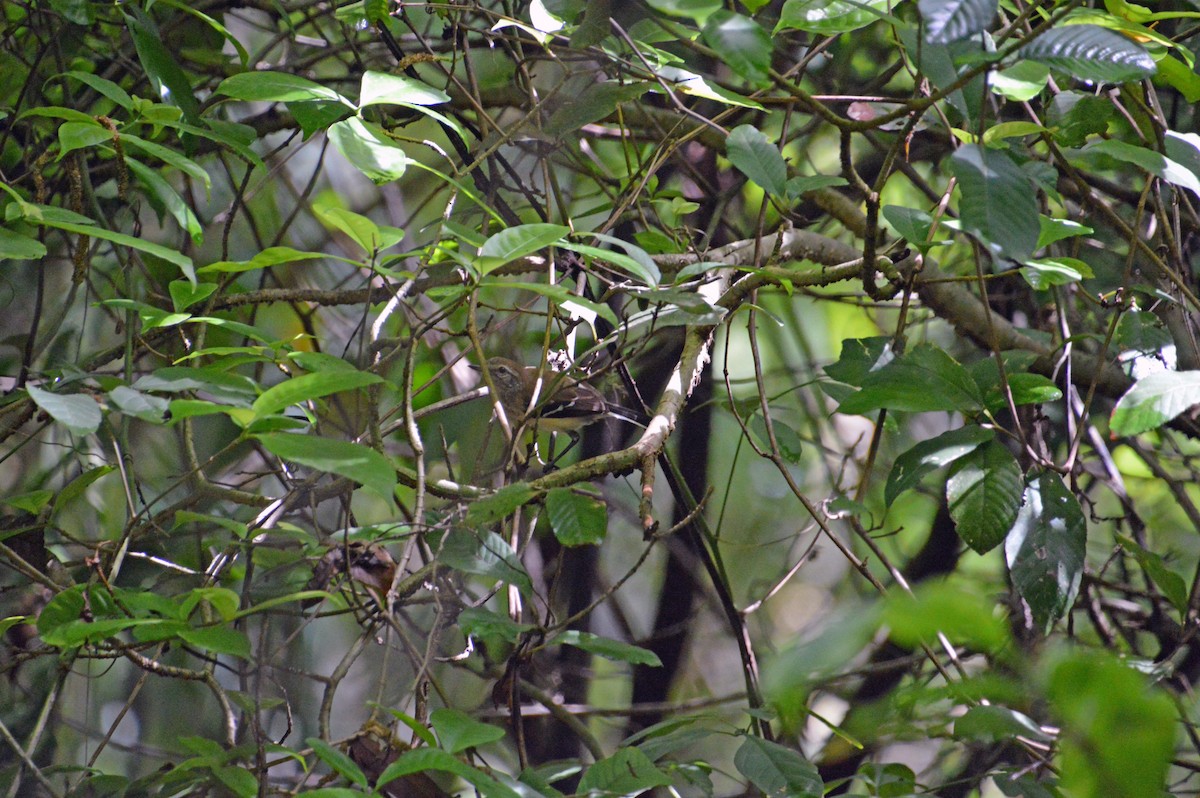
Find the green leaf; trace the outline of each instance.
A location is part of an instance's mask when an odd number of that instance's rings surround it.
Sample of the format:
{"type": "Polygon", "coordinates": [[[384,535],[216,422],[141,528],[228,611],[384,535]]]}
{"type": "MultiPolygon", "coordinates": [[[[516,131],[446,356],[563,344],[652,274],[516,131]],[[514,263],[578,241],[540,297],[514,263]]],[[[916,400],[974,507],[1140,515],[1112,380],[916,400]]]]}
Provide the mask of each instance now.
{"type": "Polygon", "coordinates": [[[404,150],[397,146],[383,129],[358,117],[351,117],[331,125],[328,130],[329,139],[347,160],[376,184],[388,183],[401,177],[411,161],[404,150]]]}
{"type": "Polygon", "coordinates": [[[897,359],[867,374],[862,381],[862,389],[842,402],[837,411],[846,414],[862,414],[883,408],[913,412],[942,411],[974,412],[982,407],[982,393],[967,371],[941,348],[930,345],[921,345],[912,349],[897,359]]]}
{"type": "Polygon", "coordinates": [[[224,654],[237,657],[249,661],[251,657],[251,650],[249,638],[241,631],[225,626],[190,628],[179,631],[178,635],[182,640],[194,646],[216,654],[224,654]]]}
{"type": "Polygon", "coordinates": [[[756,86],[766,86],[773,48],[772,39],[763,28],[751,18],[721,8],[708,17],[702,30],[704,40],[733,72],[756,86]]]}
{"type": "Polygon", "coordinates": [[[1200,371],[1188,371],[1180,372],[1166,370],[1157,372],[1137,381],[1119,400],[1110,418],[1110,430],[1115,436],[1132,436],[1155,429],[1167,423],[1200,402],[1200,371]]]}
{"type": "Polygon", "coordinates": [[[191,83],[163,42],[163,38],[150,16],[136,5],[124,5],[122,13],[134,42],[138,57],[162,100],[180,108],[188,122],[202,126],[199,104],[195,97],[191,83]]]}
{"type": "Polygon", "coordinates": [[[990,88],[993,93],[1015,102],[1026,102],[1036,97],[1045,89],[1049,79],[1049,69],[1043,64],[1032,61],[1020,61],[1014,65],[993,73],[990,78],[990,88]]]}
{"type": "Polygon", "coordinates": [[[187,279],[194,281],[195,275],[191,259],[175,250],[131,236],[111,231],[95,225],[91,220],[84,217],[47,206],[27,204],[23,209],[26,213],[24,218],[29,222],[106,240],[148,253],[178,266],[187,279]],[[83,222],[75,221],[82,218],[83,222]]]}
{"type": "Polygon", "coordinates": [[[367,778],[360,767],[343,752],[318,738],[311,737],[306,739],[306,744],[312,748],[317,757],[337,773],[359,787],[366,789],[369,785],[367,778]]]}
{"type": "Polygon", "coordinates": [[[1181,614],[1187,614],[1189,605],[1187,585],[1181,576],[1168,568],[1162,557],[1155,553],[1146,549],[1130,538],[1118,534],[1116,538],[1119,544],[1133,555],[1141,567],[1163,594],[1181,614]]]}
{"type": "Polygon", "coordinates": [[[154,424],[164,424],[169,405],[167,400],[140,392],[123,385],[118,385],[110,391],[108,395],[113,404],[123,413],[154,424]]]}
{"type": "Polygon", "coordinates": [[[476,768],[456,758],[444,750],[429,748],[421,748],[407,751],[385,769],[376,782],[377,789],[400,777],[432,770],[448,772],[458,776],[476,788],[484,798],[523,798],[516,791],[476,768]]]}
{"type": "Polygon", "coordinates": [[[946,44],[975,35],[985,30],[995,16],[999,0],[919,0],[918,7],[921,15],[925,22],[925,33],[926,41],[937,44],[946,44]]]}
{"type": "Polygon", "coordinates": [[[1084,236],[1094,234],[1094,229],[1068,219],[1058,219],[1039,214],[1039,236],[1036,246],[1037,250],[1067,238],[1084,236]]]}
{"type": "MultiPolygon", "coordinates": [[[[550,299],[562,308],[573,314],[599,316],[617,327],[619,322],[612,308],[606,303],[592,301],[576,295],[563,283],[553,284],[505,281],[494,284],[512,288],[517,288],[539,294],[550,299]]],[[[695,319],[691,318],[685,323],[695,323],[695,319]]]]}
{"type": "Polygon", "coordinates": [[[379,104],[422,105],[434,105],[449,102],[451,98],[447,94],[419,81],[403,76],[368,70],[363,75],[361,83],[359,107],[379,104]]]}
{"type": "Polygon", "coordinates": [[[554,111],[544,125],[541,132],[554,139],[560,139],[586,125],[606,119],[622,104],[636,101],[644,95],[650,86],[645,83],[590,82],[577,96],[570,97],[554,111]]]}
{"type": "Polygon", "coordinates": [[[533,593],[532,583],[519,559],[508,542],[494,532],[488,531],[474,533],[464,530],[451,532],[444,543],[440,558],[442,564],[465,573],[482,576],[493,580],[515,585],[527,596],[533,593]]]}
{"type": "Polygon", "coordinates": [[[47,253],[46,248],[39,240],[17,233],[5,228],[0,228],[0,260],[36,260],[45,257],[47,253]]]}
{"type": "Polygon", "coordinates": [[[267,450],[280,457],[320,471],[336,474],[358,482],[376,493],[387,502],[392,502],[396,483],[395,470],[388,458],[367,446],[353,443],[308,435],[283,433],[265,433],[256,436],[267,450]]]}
{"type": "Polygon", "coordinates": [[[211,177],[206,169],[181,153],[173,149],[128,133],[122,133],[121,138],[122,143],[127,146],[138,149],[161,160],[165,163],[178,169],[204,185],[207,189],[211,187],[211,177]]]}
{"type": "Polygon", "coordinates": [[[122,108],[129,109],[133,107],[133,100],[127,92],[114,82],[94,74],[76,70],[72,70],[61,74],[59,77],[69,77],[88,86],[115,103],[122,108]]]}
{"type": "Polygon", "coordinates": [[[462,634],[485,638],[495,637],[511,644],[517,643],[521,635],[536,628],[531,624],[520,624],[505,615],[480,608],[466,608],[459,615],[457,624],[462,634]]]}
{"type": "Polygon", "coordinates": [[[1013,643],[1007,619],[998,613],[995,598],[985,597],[962,587],[942,582],[918,585],[914,595],[898,591],[889,595],[885,603],[883,618],[893,640],[902,646],[915,648],[923,643],[934,643],[939,633],[943,634],[954,644],[995,656],[1001,653],[1013,643]]]}
{"type": "Polygon", "coordinates": [[[672,83],[675,90],[684,94],[710,100],[727,105],[763,110],[763,105],[730,91],[696,73],[672,66],[665,66],[657,68],[656,73],[663,79],[672,83]]]}
{"type": "Polygon", "coordinates": [[[214,283],[201,283],[195,284],[184,281],[176,280],[170,282],[168,286],[169,292],[172,298],[173,306],[176,311],[181,311],[192,305],[209,297],[219,287],[214,283]]]}
{"type": "Polygon", "coordinates": [[[583,234],[625,250],[625,255],[610,251],[566,242],[560,245],[564,248],[604,260],[625,270],[642,281],[646,285],[650,287],[657,286],[661,281],[661,272],[657,264],[645,250],[634,244],[606,234],[593,232],[583,234]]]}
{"type": "MultiPolygon", "coordinates": [[[[1043,404],[1057,401],[1062,398],[1063,392],[1052,380],[1040,374],[1026,372],[1010,374],[1008,378],[1010,391],[1015,405],[1020,406],[1028,404],[1043,404]]],[[[990,390],[988,396],[988,407],[996,409],[1005,407],[1005,401],[999,391],[995,391],[995,397],[990,390]]]]}
{"type": "Polygon", "coordinates": [[[951,158],[951,168],[958,180],[961,193],[960,211],[963,228],[980,239],[994,255],[1022,262],[1031,256],[1038,238],[1039,218],[1035,192],[1026,176],[1007,154],[975,145],[962,145],[951,158]]]}
{"type": "Polygon", "coordinates": [[[397,228],[376,225],[370,218],[339,206],[321,202],[313,203],[313,210],[325,225],[344,233],[357,243],[364,253],[371,254],[387,249],[399,242],[403,236],[403,232],[397,228]]]}
{"type": "Polygon", "coordinates": [[[1122,315],[1113,338],[1115,344],[1120,347],[1134,350],[1146,354],[1157,354],[1165,347],[1173,343],[1173,339],[1157,315],[1147,311],[1129,311],[1122,315]]]}
{"type": "MultiPolygon", "coordinates": [[[[32,514],[38,514],[56,495],[54,491],[46,490],[38,490],[0,498],[1,503],[32,514]]],[[[0,541],[20,532],[14,532],[10,530],[0,531],[0,541]]]]}
{"type": "Polygon", "coordinates": [[[483,276],[499,267],[555,244],[569,234],[570,228],[560,225],[541,223],[531,223],[512,227],[502,230],[488,238],[481,247],[476,265],[483,276]]]}
{"type": "Polygon", "coordinates": [[[252,407],[256,418],[261,418],[275,413],[285,408],[324,396],[383,382],[383,379],[376,374],[356,370],[352,371],[321,372],[306,374],[291,378],[270,388],[254,401],[252,407]]]}
{"type": "Polygon", "coordinates": [[[321,100],[337,101],[352,108],[352,103],[335,91],[331,89],[299,76],[280,72],[264,72],[242,72],[225,79],[217,87],[213,93],[244,101],[298,101],[321,100]]]}
{"type": "Polygon", "coordinates": [[[778,711],[786,729],[795,729],[809,714],[808,700],[810,690],[833,674],[841,673],[848,662],[855,660],[879,630],[879,606],[851,602],[834,609],[817,634],[789,645],[768,661],[763,672],[763,693],[778,711]]]}
{"type": "Polygon", "coordinates": [[[259,782],[255,774],[243,767],[237,766],[222,766],[212,768],[212,773],[223,786],[239,798],[256,798],[259,794],[259,782]]]}
{"type": "Polygon", "coordinates": [[[892,226],[900,236],[904,238],[910,245],[919,248],[923,251],[929,247],[929,237],[933,222],[932,216],[928,213],[919,209],[910,208],[892,205],[886,205],[881,210],[884,217],[892,226]]]}
{"type": "Polygon", "coordinates": [[[887,16],[888,0],[787,0],[782,9],[779,21],[774,30],[775,35],[781,31],[795,29],[817,34],[833,36],[861,28],[887,16]]]}
{"type": "Polygon", "coordinates": [[[1067,72],[1077,79],[1099,83],[1124,83],[1152,76],[1157,69],[1153,58],[1141,47],[1125,36],[1096,25],[1061,25],[1050,29],[1018,51],[1019,56],[1067,72]]]}
{"type": "Polygon", "coordinates": [[[306,142],[314,133],[327,130],[333,123],[349,118],[354,112],[341,102],[321,100],[300,101],[284,103],[286,107],[300,127],[303,134],[303,138],[306,142]]]}
{"type": "Polygon", "coordinates": [[[764,134],[752,125],[741,125],[730,132],[726,142],[727,156],[732,164],[756,184],[773,196],[782,197],[787,195],[787,166],[778,149],[768,141],[764,134]]]}
{"type": "Polygon", "coordinates": [[[572,630],[566,630],[550,642],[574,646],[588,652],[610,660],[652,667],[662,667],[662,662],[654,652],[638,646],[598,636],[591,633],[572,630]]]}
{"type": "Polygon", "coordinates": [[[1020,509],[1024,490],[1019,464],[1006,447],[997,442],[991,442],[970,453],[957,462],[946,484],[946,494],[950,514],[960,538],[977,553],[984,554],[1002,543],[1015,522],[1020,509]]]}
{"type": "Polygon", "coordinates": [[[1156,62],[1157,72],[1154,77],[1154,84],[1170,86],[1178,91],[1189,104],[1200,102],[1200,76],[1189,66],[1180,59],[1168,55],[1161,58],[1156,62]]]}
{"type": "Polygon", "coordinates": [[[1086,146],[1080,154],[1086,156],[1099,154],[1110,157],[1121,164],[1132,164],[1145,171],[1175,185],[1188,189],[1200,196],[1200,177],[1190,169],[1172,159],[1150,149],[1114,139],[1108,139],[1095,142],[1086,146]]]}
{"type": "Polygon", "coordinates": [[[954,721],[954,737],[963,740],[975,740],[990,743],[1014,743],[1018,737],[1043,743],[1052,743],[1053,738],[1041,730],[1037,723],[1022,713],[1004,706],[992,705],[971,706],[965,714],[954,721]]]}
{"type": "Polygon", "coordinates": [[[124,160],[127,166],[147,191],[147,196],[161,219],[164,212],[169,213],[197,245],[203,242],[203,227],[191,208],[160,173],[127,154],[124,160]]]}
{"type": "Polygon", "coordinates": [[[86,394],[60,394],[47,391],[28,384],[26,389],[31,399],[56,422],[62,424],[75,434],[86,435],[96,432],[103,420],[103,415],[95,399],[86,394]]]}
{"type": "Polygon", "coordinates": [[[328,257],[324,253],[301,251],[288,247],[268,247],[247,261],[221,261],[204,266],[197,270],[197,274],[204,274],[220,272],[225,273],[234,273],[267,268],[280,264],[328,257]]]}
{"type": "Polygon", "coordinates": [[[924,476],[955,461],[976,450],[981,445],[995,438],[995,431],[972,425],[949,431],[917,444],[896,458],[885,488],[885,502],[890,506],[901,493],[916,486],[924,476]]]}
{"type": "Polygon", "coordinates": [[[1045,662],[1047,698],[1051,712],[1062,728],[1058,736],[1063,794],[1093,798],[1140,798],[1163,795],[1170,764],[1174,754],[1179,719],[1172,699],[1163,691],[1147,683],[1146,678],[1110,654],[1081,648],[1061,649],[1045,662]]]}
{"type": "Polygon", "coordinates": [[[823,782],[815,766],[801,755],[798,751],[770,741],[748,735],[733,757],[735,767],[766,796],[774,798],[821,798],[824,792],[823,782]]]}
{"type": "Polygon", "coordinates": [[[59,142],[59,155],[57,161],[72,151],[93,146],[113,139],[113,133],[106,128],[93,121],[89,123],[73,122],[68,121],[59,126],[58,134],[59,142]]]}
{"type": "Polygon", "coordinates": [[[722,7],[722,0],[647,0],[647,5],[662,13],[674,16],[690,18],[701,24],[710,15],[722,7]]]}
{"type": "Polygon", "coordinates": [[[546,510],[555,536],[563,546],[598,545],[603,542],[607,531],[607,507],[603,500],[589,494],[582,494],[575,488],[560,488],[549,491],[546,496],[546,510]]]}
{"type": "Polygon", "coordinates": [[[67,506],[77,498],[83,495],[88,487],[102,477],[117,470],[115,466],[109,465],[101,465],[87,470],[75,477],[54,495],[54,512],[56,513],[62,508],[67,506]]]}
{"type": "Polygon", "coordinates": [[[469,749],[504,739],[506,735],[505,730],[496,726],[476,721],[465,713],[454,709],[440,708],[431,713],[430,724],[436,732],[441,748],[453,755],[469,749]]]}
{"type": "Polygon", "coordinates": [[[593,792],[630,798],[657,787],[668,787],[672,781],[638,748],[628,747],[620,749],[612,756],[594,763],[585,772],[579,783],[578,794],[586,795],[593,792]]]}
{"type": "Polygon", "coordinates": [[[1059,475],[1051,471],[1035,470],[1027,477],[1023,505],[1005,541],[1005,555],[1014,589],[1028,606],[1037,625],[1044,631],[1068,612],[1077,594],[1083,571],[1087,531],[1085,517],[1077,499],[1067,488],[1059,475]]]}
{"type": "Polygon", "coordinates": [[[494,493],[475,500],[469,505],[466,518],[467,525],[475,527],[490,525],[506,517],[538,496],[538,492],[525,483],[515,483],[505,486],[494,493]]]}

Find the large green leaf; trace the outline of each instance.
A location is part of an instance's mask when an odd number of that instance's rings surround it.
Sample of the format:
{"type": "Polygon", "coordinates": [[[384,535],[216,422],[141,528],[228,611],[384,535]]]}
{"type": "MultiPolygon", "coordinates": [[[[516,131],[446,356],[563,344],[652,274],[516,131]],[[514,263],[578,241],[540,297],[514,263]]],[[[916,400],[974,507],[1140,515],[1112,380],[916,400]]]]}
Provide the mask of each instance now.
{"type": "MultiPolygon", "coordinates": [[[[1108,156],[1120,163],[1130,163],[1162,179],[1200,195],[1200,178],[1193,169],[1150,149],[1114,139],[1105,139],[1088,145],[1079,154],[1084,157],[1097,154],[1108,156]]],[[[1176,151],[1184,152],[1176,145],[1176,151]]]]}
{"type": "Polygon", "coordinates": [[[328,129],[328,137],[345,158],[376,184],[388,183],[401,177],[411,161],[404,150],[397,146],[382,128],[355,116],[334,123],[328,129]]]}
{"type": "Polygon", "coordinates": [[[137,5],[127,4],[122,7],[125,20],[133,40],[140,61],[162,99],[179,107],[190,124],[203,125],[200,115],[200,108],[190,81],[164,43],[160,33],[151,17],[137,5]]]}
{"type": "Polygon", "coordinates": [[[610,116],[620,104],[638,100],[650,88],[646,83],[624,83],[598,82],[589,84],[576,96],[571,97],[554,111],[544,125],[543,132],[548,136],[558,139],[588,124],[600,121],[610,116]]]}
{"type": "Polygon", "coordinates": [[[919,0],[918,6],[925,23],[925,35],[927,41],[938,44],[947,44],[982,32],[995,16],[998,6],[998,0],[919,0]]]}
{"type": "Polygon", "coordinates": [[[0,260],[35,260],[44,257],[47,253],[46,247],[40,241],[4,228],[0,227],[0,260]]]}
{"type": "Polygon", "coordinates": [[[1121,34],[1096,25],[1083,24],[1054,27],[1020,49],[1019,54],[1022,58],[1037,61],[1069,73],[1077,79],[1095,82],[1118,83],[1138,80],[1153,75],[1156,70],[1154,59],[1140,46],[1121,34]]]}
{"type": "Polygon", "coordinates": [[[187,232],[194,243],[201,244],[203,237],[203,228],[193,210],[158,171],[127,155],[124,162],[146,189],[152,205],[159,214],[168,213],[174,218],[181,228],[187,232]]]}
{"type": "Polygon", "coordinates": [[[863,388],[842,402],[837,411],[847,414],[862,414],[884,408],[913,412],[936,411],[956,411],[968,413],[981,409],[983,405],[982,392],[965,368],[954,360],[941,348],[930,345],[922,345],[914,348],[897,359],[870,373],[862,380],[863,388]]]}
{"type": "Polygon", "coordinates": [[[653,667],[661,667],[662,663],[659,657],[653,652],[638,646],[602,637],[591,633],[574,630],[568,630],[554,638],[553,642],[574,646],[610,660],[653,667]]]}
{"type": "Polygon", "coordinates": [[[1022,262],[1031,256],[1038,239],[1040,228],[1036,194],[1024,172],[1005,153],[975,145],[962,145],[951,158],[951,168],[959,182],[961,222],[964,229],[980,238],[994,255],[1022,262]]]}
{"type": "Polygon", "coordinates": [[[105,240],[148,253],[178,266],[183,274],[191,281],[196,281],[192,260],[176,250],[138,238],[106,229],[97,225],[88,218],[55,207],[25,203],[21,207],[27,222],[60,229],[105,240]]]}
{"type": "Polygon", "coordinates": [[[403,752],[395,762],[387,766],[376,782],[377,788],[381,788],[392,781],[403,776],[432,770],[448,772],[458,776],[470,784],[485,798],[522,798],[519,793],[480,770],[456,758],[444,750],[427,748],[420,748],[403,752]]]}
{"type": "Polygon", "coordinates": [[[1121,397],[1113,411],[1110,421],[1110,428],[1113,434],[1121,436],[1132,436],[1157,428],[1170,421],[1200,402],[1200,371],[1188,371],[1180,372],[1165,370],[1150,375],[1138,381],[1121,397]]]}
{"type": "Polygon", "coordinates": [[[902,492],[916,486],[925,475],[949,464],[968,454],[995,437],[995,430],[972,425],[949,431],[917,444],[896,458],[885,488],[885,502],[890,506],[902,492]]]}
{"type": "Polygon", "coordinates": [[[299,76],[286,73],[262,71],[264,72],[246,72],[234,75],[222,81],[216,88],[214,93],[245,101],[282,101],[289,102],[319,100],[337,101],[348,106],[353,105],[336,91],[299,76]]]}
{"type": "Polygon", "coordinates": [[[900,591],[889,594],[884,608],[883,621],[889,628],[892,640],[902,646],[916,648],[921,644],[934,642],[939,632],[956,645],[964,645],[972,650],[997,655],[1005,651],[1013,643],[1007,619],[997,611],[995,598],[944,582],[920,584],[913,595],[900,591]]]}
{"type": "Polygon", "coordinates": [[[579,492],[578,488],[562,488],[549,491],[546,497],[546,508],[554,535],[563,546],[597,545],[603,542],[607,531],[607,506],[601,498],[579,492]]]}
{"type": "Polygon", "coordinates": [[[301,251],[288,247],[268,247],[249,260],[243,261],[221,261],[204,266],[197,270],[198,275],[216,272],[223,272],[230,273],[257,270],[280,264],[327,257],[324,253],[301,251]]]}
{"type": "Polygon", "coordinates": [[[1068,612],[1078,591],[1083,571],[1087,532],[1086,521],[1078,500],[1067,488],[1058,474],[1048,470],[1036,470],[1028,476],[1024,493],[1024,502],[1005,541],[1005,554],[1013,586],[1018,596],[1027,604],[1038,627],[1044,631],[1068,612]]]}
{"type": "Polygon", "coordinates": [[[569,234],[570,228],[561,225],[542,223],[532,223],[507,228],[489,237],[482,246],[476,264],[481,274],[486,274],[514,260],[524,257],[554,244],[569,234]]]}
{"type": "Polygon", "coordinates": [[[462,711],[440,707],[431,714],[430,723],[436,732],[440,747],[452,754],[456,754],[471,748],[504,739],[506,735],[504,728],[477,721],[462,711]]]}
{"type": "Polygon", "coordinates": [[[959,535],[967,545],[980,554],[986,553],[1003,542],[1016,520],[1023,496],[1022,474],[1018,462],[1004,445],[993,441],[971,452],[957,462],[946,484],[946,493],[949,510],[959,535]]]}
{"type": "Polygon", "coordinates": [[[820,798],[824,793],[824,785],[816,767],[802,756],[798,750],[753,736],[747,736],[734,755],[734,766],[766,796],[793,798],[820,798]]]}
{"type": "Polygon", "coordinates": [[[1061,783],[1064,793],[1081,798],[1140,798],[1165,795],[1164,787],[1175,748],[1179,720],[1173,700],[1129,665],[1108,653],[1072,647],[1059,649],[1046,663],[1046,694],[1051,712],[1062,728],[1058,737],[1061,753],[1061,783]]]}
{"type": "Polygon", "coordinates": [[[726,152],[730,162],[751,180],[770,194],[779,197],[787,196],[787,166],[777,147],[769,142],[764,134],[752,125],[741,125],[730,132],[726,142],[726,152]]]}
{"type": "Polygon", "coordinates": [[[266,390],[252,405],[256,418],[262,418],[290,406],[328,395],[383,382],[382,378],[370,372],[344,370],[313,373],[293,377],[266,390]]]}
{"type": "Polygon", "coordinates": [[[887,16],[889,0],[786,0],[774,33],[794,29],[822,35],[835,35],[858,29],[887,16]]]}
{"type": "Polygon", "coordinates": [[[103,416],[97,401],[87,394],[67,394],[53,393],[28,384],[26,389],[31,399],[53,419],[74,433],[84,435],[94,433],[103,421],[103,416]]]}
{"type": "Polygon", "coordinates": [[[87,148],[114,139],[114,134],[106,128],[93,121],[89,123],[68,121],[61,124],[58,131],[59,153],[57,160],[61,160],[65,155],[75,150],[87,148]]]}
{"type": "Polygon", "coordinates": [[[363,74],[360,92],[360,107],[378,104],[425,105],[434,105],[449,102],[450,96],[419,81],[403,76],[374,71],[368,71],[363,74]]]}
{"type": "Polygon", "coordinates": [[[255,436],[267,450],[281,458],[324,472],[336,474],[360,483],[389,502],[392,500],[396,484],[395,469],[384,455],[367,446],[344,441],[300,434],[280,433],[263,433],[255,436]]]}
{"type": "Polygon", "coordinates": [[[531,580],[510,544],[494,532],[488,531],[476,533],[465,530],[456,530],[449,534],[443,546],[440,559],[443,564],[462,572],[486,577],[490,579],[515,585],[526,595],[532,595],[533,589],[531,580]]]}
{"type": "Polygon", "coordinates": [[[752,19],[743,15],[722,9],[709,16],[702,30],[704,40],[733,72],[757,86],[766,85],[773,48],[773,42],[765,30],[752,19]]]}
{"type": "Polygon", "coordinates": [[[603,794],[630,798],[657,787],[668,787],[672,781],[637,747],[620,748],[614,755],[591,765],[580,781],[578,788],[580,794],[587,795],[594,791],[603,794]]]}

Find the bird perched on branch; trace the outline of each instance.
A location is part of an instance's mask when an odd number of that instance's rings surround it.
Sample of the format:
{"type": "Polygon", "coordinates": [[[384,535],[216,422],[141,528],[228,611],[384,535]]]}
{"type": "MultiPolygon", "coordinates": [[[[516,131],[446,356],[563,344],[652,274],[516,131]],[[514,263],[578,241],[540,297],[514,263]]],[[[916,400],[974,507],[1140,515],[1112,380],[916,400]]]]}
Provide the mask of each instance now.
{"type": "Polygon", "coordinates": [[[610,402],[594,387],[551,370],[521,365],[504,357],[491,357],[486,364],[486,369],[497,394],[507,420],[514,432],[524,426],[552,432],[566,432],[576,441],[582,427],[606,418],[615,418],[644,427],[646,420],[645,414],[610,402]]]}

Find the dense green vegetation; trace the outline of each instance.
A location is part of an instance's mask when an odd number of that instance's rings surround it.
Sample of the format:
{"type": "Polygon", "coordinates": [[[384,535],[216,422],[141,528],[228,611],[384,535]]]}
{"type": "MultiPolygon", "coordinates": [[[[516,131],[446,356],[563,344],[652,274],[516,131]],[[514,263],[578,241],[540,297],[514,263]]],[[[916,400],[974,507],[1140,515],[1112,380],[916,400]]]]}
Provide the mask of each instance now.
{"type": "Polygon", "coordinates": [[[9,0],[0,19],[0,464],[0,795],[105,796],[603,795],[1144,796],[1200,793],[1194,685],[1200,673],[1200,495],[1198,491],[1200,144],[1194,112],[1199,11],[1193,5],[975,0],[550,0],[443,3],[9,0]],[[649,424],[594,423],[569,450],[548,408],[583,379],[649,424]],[[540,381],[526,422],[491,400],[517,373],[472,369],[500,356],[536,367],[540,381]]]}

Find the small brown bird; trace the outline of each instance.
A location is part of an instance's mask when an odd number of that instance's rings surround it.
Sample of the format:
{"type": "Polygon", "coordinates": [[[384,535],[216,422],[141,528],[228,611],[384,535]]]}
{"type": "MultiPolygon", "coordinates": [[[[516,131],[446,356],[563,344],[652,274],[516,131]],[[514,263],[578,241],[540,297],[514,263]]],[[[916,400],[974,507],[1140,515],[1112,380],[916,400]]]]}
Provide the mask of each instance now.
{"type": "Polygon", "coordinates": [[[608,417],[616,418],[644,426],[644,414],[609,402],[595,387],[550,370],[524,366],[504,357],[492,357],[487,360],[487,370],[509,423],[515,431],[524,426],[536,425],[539,430],[567,433],[577,440],[579,430],[589,424],[608,417]]]}

